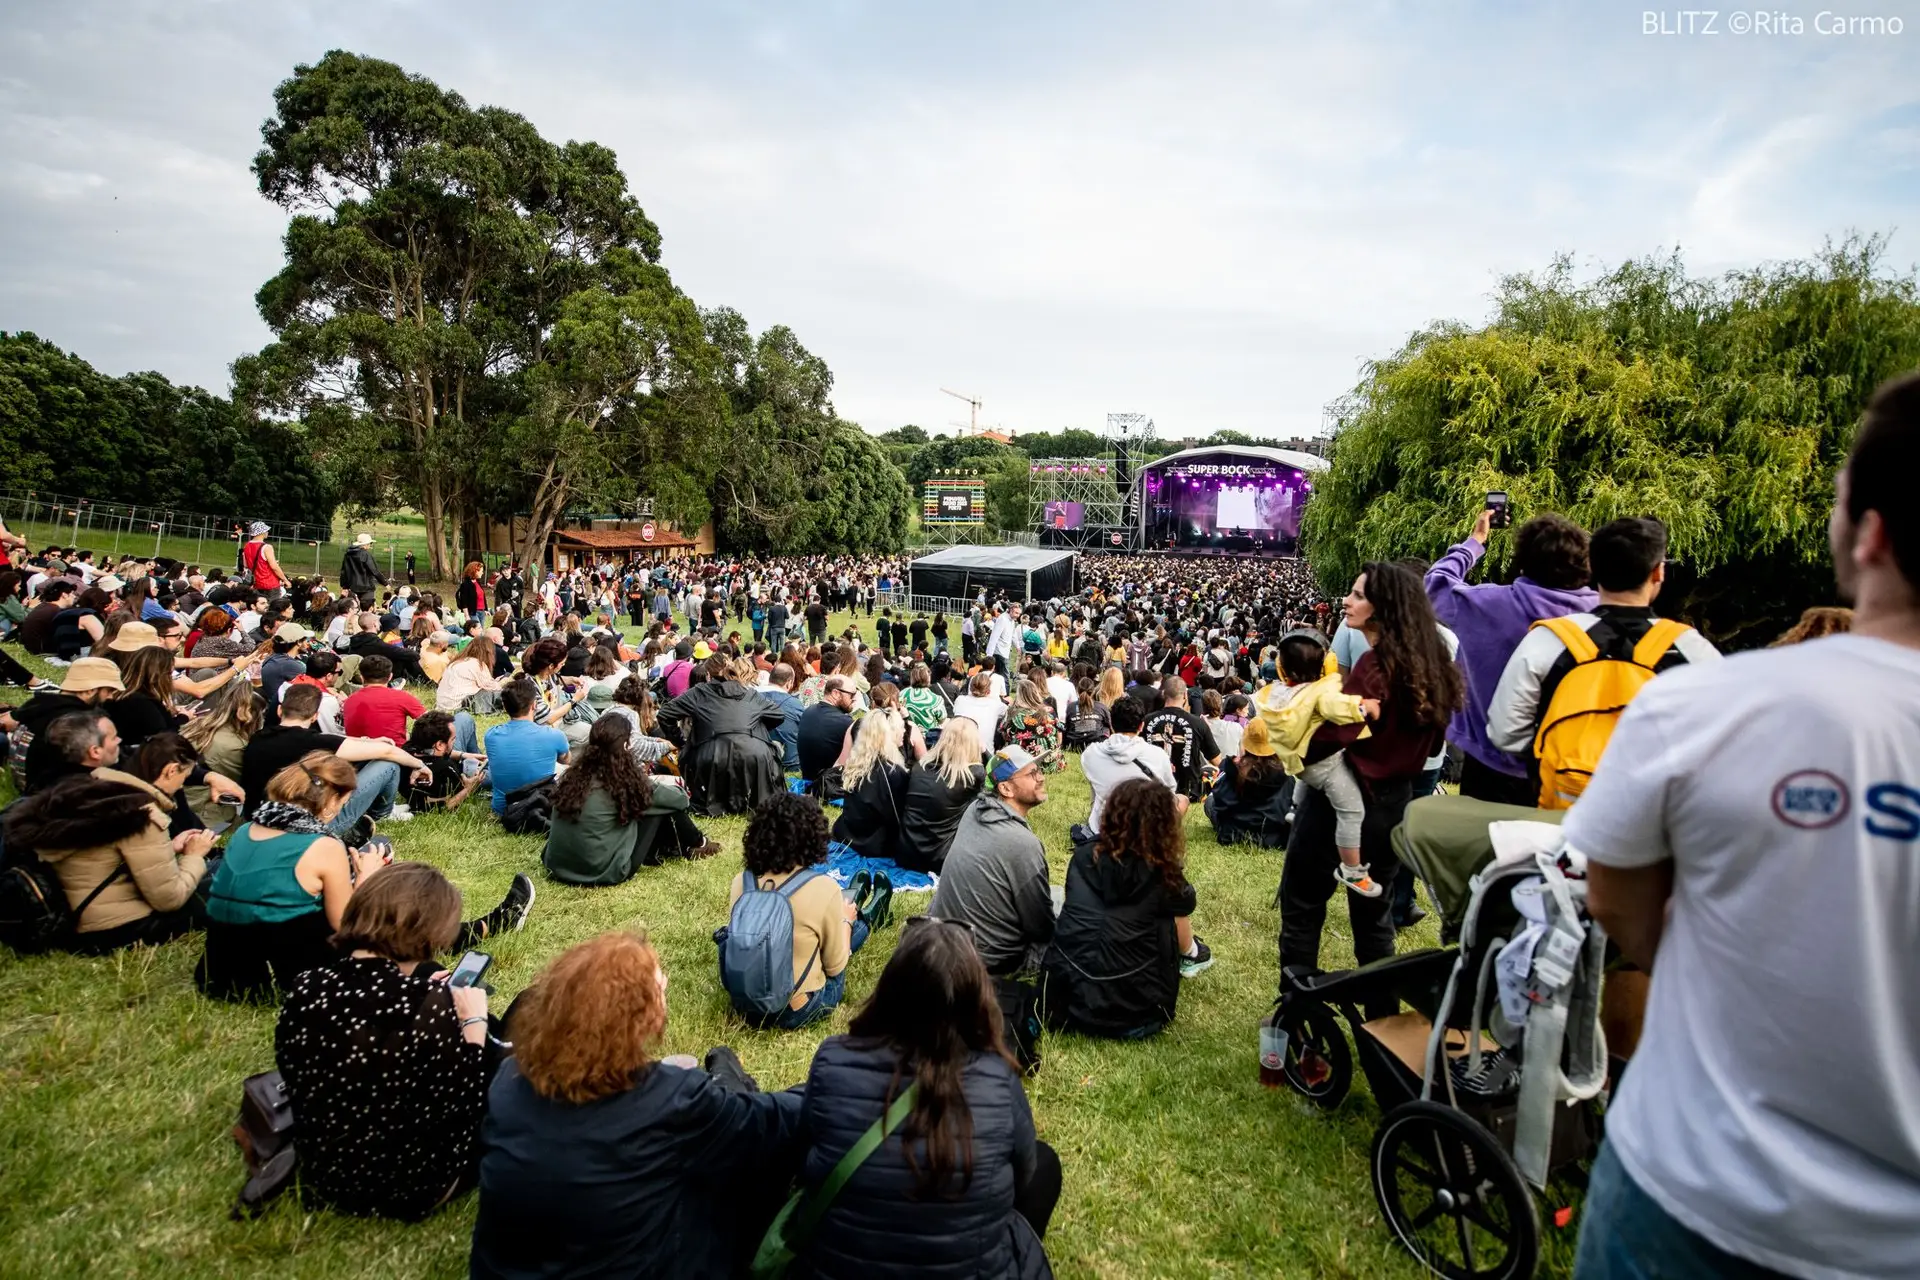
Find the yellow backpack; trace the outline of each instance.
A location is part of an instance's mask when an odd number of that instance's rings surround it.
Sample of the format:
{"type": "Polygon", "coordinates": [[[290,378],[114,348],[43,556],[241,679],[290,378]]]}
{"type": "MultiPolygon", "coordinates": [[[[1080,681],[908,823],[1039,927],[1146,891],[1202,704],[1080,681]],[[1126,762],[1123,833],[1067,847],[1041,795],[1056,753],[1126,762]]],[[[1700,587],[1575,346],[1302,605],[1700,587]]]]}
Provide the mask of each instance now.
{"type": "Polygon", "coordinates": [[[1576,664],[1559,680],[1539,716],[1532,746],[1539,784],[1538,807],[1557,810],[1570,808],[1584,791],[1605,750],[1622,711],[1653,676],[1659,663],[1689,627],[1671,620],[1657,619],[1627,654],[1617,644],[1604,654],[1594,639],[1569,616],[1538,620],[1532,626],[1546,628],[1562,641],[1576,664]]]}

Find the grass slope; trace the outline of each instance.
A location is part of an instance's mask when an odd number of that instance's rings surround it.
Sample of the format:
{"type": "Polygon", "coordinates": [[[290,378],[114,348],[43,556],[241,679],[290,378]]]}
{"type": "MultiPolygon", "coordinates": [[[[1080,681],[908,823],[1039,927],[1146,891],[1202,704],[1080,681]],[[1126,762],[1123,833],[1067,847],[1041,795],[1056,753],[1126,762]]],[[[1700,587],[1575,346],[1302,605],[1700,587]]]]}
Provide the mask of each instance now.
{"type": "MultiPolygon", "coordinates": [[[[272,1066],[273,1011],[201,1000],[190,982],[198,938],[99,959],[0,957],[0,1270],[0,1276],[170,1277],[176,1280],[273,1274],[277,1280],[464,1276],[474,1197],[414,1227],[301,1212],[290,1197],[254,1223],[227,1220],[241,1168],[229,1135],[242,1077],[272,1066]]],[[[1424,1273],[1393,1245],[1370,1192],[1367,1156],[1378,1111],[1362,1084],[1333,1116],[1257,1084],[1255,1026],[1276,986],[1278,852],[1219,846],[1197,808],[1187,822],[1189,873],[1200,895],[1195,924],[1218,958],[1212,970],[1183,984],[1177,1022],[1153,1042],[1121,1045],[1053,1035],[1030,1093],[1040,1134],[1062,1154],[1066,1189],[1046,1244],[1061,1277],[1413,1277],[1424,1273]]],[[[754,1033],[729,1016],[709,935],[725,919],[728,878],[736,871],[744,818],[702,823],[727,849],[716,859],[647,870],[623,886],[587,890],[554,884],[539,873],[539,840],[503,834],[482,804],[388,828],[401,857],[432,862],[455,879],[475,912],[494,905],[517,870],[534,875],[540,896],[526,929],[493,944],[500,1007],[565,946],[610,929],[645,928],[672,974],[665,1052],[695,1053],[728,1042],[767,1088],[801,1081],[818,1041],[844,1028],[848,1010],[804,1033],[754,1033]]],[[[1068,824],[1085,816],[1089,792],[1076,761],[1049,783],[1050,800],[1033,815],[1058,880],[1064,875],[1068,824]]],[[[897,928],[879,934],[851,964],[854,1000],[868,992],[897,938],[897,928]]],[[[1352,963],[1343,912],[1333,915],[1322,960],[1329,968],[1352,963]]],[[[1543,1276],[1570,1275],[1571,1232],[1551,1242],[1543,1276]]],[[[1403,948],[1434,944],[1430,924],[1403,936],[1403,948]]],[[[925,897],[899,900],[895,919],[924,909],[925,897]]]]}

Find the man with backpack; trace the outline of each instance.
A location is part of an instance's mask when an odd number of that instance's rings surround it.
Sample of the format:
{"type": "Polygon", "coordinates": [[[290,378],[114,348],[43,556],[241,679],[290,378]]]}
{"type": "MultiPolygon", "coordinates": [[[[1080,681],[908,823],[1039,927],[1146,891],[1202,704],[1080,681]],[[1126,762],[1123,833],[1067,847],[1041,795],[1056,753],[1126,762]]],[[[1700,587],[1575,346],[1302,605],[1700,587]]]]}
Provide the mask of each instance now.
{"type": "Polygon", "coordinates": [[[1682,665],[1717,660],[1720,652],[1693,628],[1654,616],[1652,606],[1664,583],[1667,529],[1651,516],[1615,520],[1592,534],[1588,556],[1600,603],[1592,610],[1535,622],[1508,661],[1488,708],[1487,738],[1494,748],[1527,762],[1534,805],[1552,809],[1568,808],[1583,790],[1625,706],[1652,676],[1682,665]]]}

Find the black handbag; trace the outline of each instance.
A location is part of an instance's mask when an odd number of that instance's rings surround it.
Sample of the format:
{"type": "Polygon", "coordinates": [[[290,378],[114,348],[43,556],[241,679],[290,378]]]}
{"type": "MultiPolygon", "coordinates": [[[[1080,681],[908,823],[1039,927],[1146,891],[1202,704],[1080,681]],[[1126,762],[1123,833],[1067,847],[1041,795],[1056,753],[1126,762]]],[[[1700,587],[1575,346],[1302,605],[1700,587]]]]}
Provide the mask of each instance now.
{"type": "Polygon", "coordinates": [[[231,1211],[235,1220],[253,1216],[292,1185],[298,1164],[294,1143],[295,1119],[284,1080],[278,1070],[253,1075],[244,1080],[239,1117],[231,1133],[242,1153],[248,1177],[231,1211]]]}

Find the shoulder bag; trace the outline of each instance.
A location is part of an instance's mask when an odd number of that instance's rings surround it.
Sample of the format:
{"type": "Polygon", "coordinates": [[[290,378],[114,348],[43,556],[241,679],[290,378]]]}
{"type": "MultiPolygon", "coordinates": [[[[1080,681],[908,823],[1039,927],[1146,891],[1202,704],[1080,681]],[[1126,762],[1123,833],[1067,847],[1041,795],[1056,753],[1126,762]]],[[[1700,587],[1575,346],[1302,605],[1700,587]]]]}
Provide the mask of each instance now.
{"type": "Polygon", "coordinates": [[[824,1215],[853,1174],[903,1122],[917,1096],[917,1081],[900,1093],[886,1111],[839,1160],[811,1198],[805,1191],[796,1191],[774,1218],[752,1261],[749,1274],[757,1280],[781,1280],[799,1252],[810,1244],[824,1215]]]}

